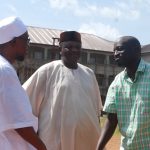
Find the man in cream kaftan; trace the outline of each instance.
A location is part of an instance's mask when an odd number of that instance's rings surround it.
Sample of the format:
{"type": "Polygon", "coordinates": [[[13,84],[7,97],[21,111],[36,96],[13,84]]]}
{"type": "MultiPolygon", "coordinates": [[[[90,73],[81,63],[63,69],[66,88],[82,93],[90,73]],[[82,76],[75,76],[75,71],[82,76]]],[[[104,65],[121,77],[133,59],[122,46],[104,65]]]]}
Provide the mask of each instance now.
{"type": "Polygon", "coordinates": [[[28,94],[32,104],[33,112],[39,119],[39,128],[38,132],[40,137],[45,143],[48,149],[49,150],[93,150],[97,142],[100,135],[100,131],[98,118],[101,107],[100,95],[97,83],[94,74],[90,69],[83,66],[79,64],[77,69],[69,69],[63,65],[61,61],[55,61],[51,63],[45,65],[38,69],[31,77],[23,86],[26,90],[28,94]]]}
{"type": "Polygon", "coordinates": [[[39,119],[39,126],[38,133],[40,137],[46,145],[48,150],[95,150],[100,134],[99,116],[102,105],[101,106],[101,101],[99,89],[95,76],[92,70],[78,63],[76,69],[71,69],[65,66],[62,60],[58,60],[47,64],[41,67],[24,83],[23,87],[27,92],[29,96],[33,110],[33,112],[39,119]]]}

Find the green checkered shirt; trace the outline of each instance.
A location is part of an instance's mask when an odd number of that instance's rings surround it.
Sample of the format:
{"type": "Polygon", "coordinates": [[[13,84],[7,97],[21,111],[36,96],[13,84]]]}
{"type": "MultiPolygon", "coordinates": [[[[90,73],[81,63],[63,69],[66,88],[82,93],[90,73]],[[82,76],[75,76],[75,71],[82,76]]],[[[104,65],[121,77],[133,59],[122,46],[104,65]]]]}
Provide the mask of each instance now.
{"type": "Polygon", "coordinates": [[[141,60],[135,75],[135,80],[133,81],[129,78],[125,70],[118,74],[110,86],[108,91],[105,104],[103,108],[105,112],[113,113],[117,113],[118,121],[119,128],[122,135],[122,143],[121,145],[122,149],[127,150],[150,150],[150,64],[147,63],[142,60],[141,60]]]}

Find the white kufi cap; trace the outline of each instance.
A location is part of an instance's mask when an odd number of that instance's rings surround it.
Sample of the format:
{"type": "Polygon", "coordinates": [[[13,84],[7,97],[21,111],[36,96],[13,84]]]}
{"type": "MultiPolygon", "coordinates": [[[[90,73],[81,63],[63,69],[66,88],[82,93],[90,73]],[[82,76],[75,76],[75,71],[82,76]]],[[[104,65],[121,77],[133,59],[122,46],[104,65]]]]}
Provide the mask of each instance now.
{"type": "Polygon", "coordinates": [[[0,44],[3,44],[8,42],[12,40],[13,38],[18,37],[25,33],[27,30],[27,29],[23,22],[17,17],[9,17],[7,18],[6,18],[2,20],[0,20],[0,44]]]}

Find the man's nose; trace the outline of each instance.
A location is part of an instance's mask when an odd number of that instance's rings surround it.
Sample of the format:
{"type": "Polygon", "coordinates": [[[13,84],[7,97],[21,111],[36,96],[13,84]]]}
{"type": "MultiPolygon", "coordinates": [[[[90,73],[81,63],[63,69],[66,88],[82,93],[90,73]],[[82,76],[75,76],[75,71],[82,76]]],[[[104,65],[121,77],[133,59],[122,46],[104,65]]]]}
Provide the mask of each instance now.
{"type": "Polygon", "coordinates": [[[78,52],[80,50],[78,48],[74,47],[72,47],[71,51],[74,52],[78,52]]]}
{"type": "Polygon", "coordinates": [[[118,50],[114,51],[114,55],[116,56],[117,55],[122,55],[123,51],[116,51],[118,50]]]}
{"type": "Polygon", "coordinates": [[[114,54],[115,56],[119,54],[120,53],[116,50],[115,49],[114,54]]]}

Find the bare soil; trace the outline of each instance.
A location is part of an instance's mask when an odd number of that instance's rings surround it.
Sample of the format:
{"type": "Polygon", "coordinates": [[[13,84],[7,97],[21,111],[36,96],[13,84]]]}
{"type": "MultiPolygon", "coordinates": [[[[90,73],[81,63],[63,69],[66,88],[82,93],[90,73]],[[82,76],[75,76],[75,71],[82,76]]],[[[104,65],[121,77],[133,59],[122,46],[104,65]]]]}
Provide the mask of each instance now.
{"type": "Polygon", "coordinates": [[[120,146],[120,135],[114,135],[111,139],[106,146],[106,150],[119,150],[120,146]]]}

